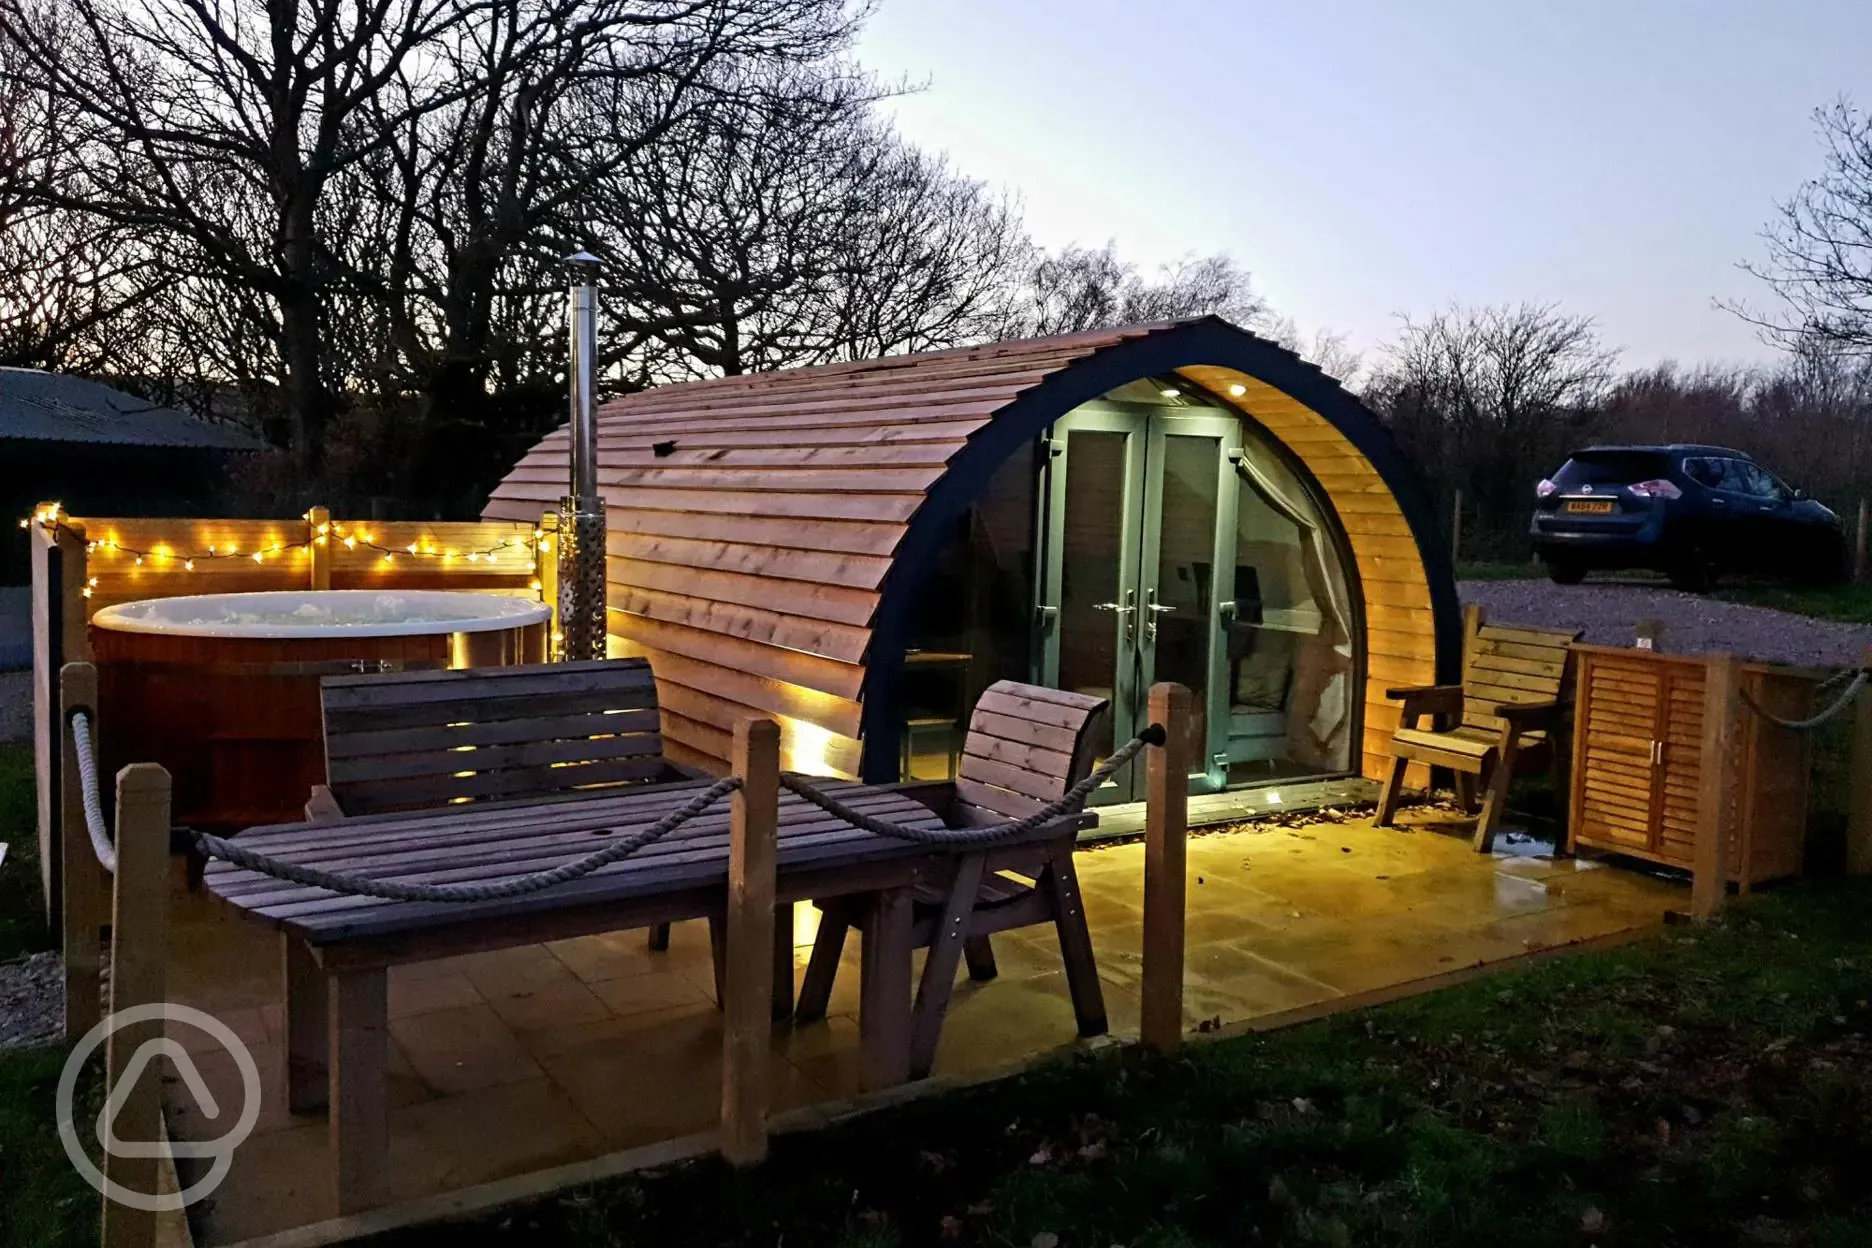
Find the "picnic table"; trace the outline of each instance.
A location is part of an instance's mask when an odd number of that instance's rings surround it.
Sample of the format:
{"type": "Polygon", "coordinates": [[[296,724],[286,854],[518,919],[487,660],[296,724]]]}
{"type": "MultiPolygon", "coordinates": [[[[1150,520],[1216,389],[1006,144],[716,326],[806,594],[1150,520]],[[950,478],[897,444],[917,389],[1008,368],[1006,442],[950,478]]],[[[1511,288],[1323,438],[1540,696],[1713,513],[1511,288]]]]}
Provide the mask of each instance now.
{"type": "MultiPolygon", "coordinates": [[[[216,860],[206,870],[205,887],[243,916],[279,930],[286,1002],[286,1096],[294,1111],[327,1110],[334,1196],[340,1213],[369,1205],[388,1147],[386,971],[390,966],[724,913],[729,868],[731,819],[722,802],[632,856],[576,880],[522,896],[466,903],[381,900],[292,883],[216,860]]],[[[913,899],[919,889],[967,889],[955,906],[966,914],[983,872],[1032,862],[1036,846],[1059,843],[1095,816],[1069,813],[972,853],[863,831],[784,790],[778,806],[776,903],[844,898],[856,906],[861,939],[860,1070],[866,1090],[898,1084],[909,1076],[913,1034],[939,1024],[946,991],[912,1003],[913,899]]],[[[655,822],[709,786],[700,780],[601,791],[568,798],[511,801],[364,816],[330,824],[291,824],[251,829],[238,845],[287,862],[384,881],[432,884],[503,880],[567,862],[655,822]]],[[[942,813],[918,800],[916,786],[888,788],[816,779],[821,790],[874,817],[930,832],[946,827],[942,813]]]]}

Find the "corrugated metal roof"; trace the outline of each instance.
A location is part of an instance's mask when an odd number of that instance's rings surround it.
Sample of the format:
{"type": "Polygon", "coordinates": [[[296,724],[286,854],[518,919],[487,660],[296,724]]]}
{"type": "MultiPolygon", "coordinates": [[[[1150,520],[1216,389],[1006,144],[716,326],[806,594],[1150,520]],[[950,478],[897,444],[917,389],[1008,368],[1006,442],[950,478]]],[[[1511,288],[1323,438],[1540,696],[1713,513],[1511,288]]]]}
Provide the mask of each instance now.
{"type": "Polygon", "coordinates": [[[23,368],[0,368],[0,438],[75,443],[195,448],[234,451],[258,451],[265,445],[248,434],[152,403],[90,379],[23,368]]]}

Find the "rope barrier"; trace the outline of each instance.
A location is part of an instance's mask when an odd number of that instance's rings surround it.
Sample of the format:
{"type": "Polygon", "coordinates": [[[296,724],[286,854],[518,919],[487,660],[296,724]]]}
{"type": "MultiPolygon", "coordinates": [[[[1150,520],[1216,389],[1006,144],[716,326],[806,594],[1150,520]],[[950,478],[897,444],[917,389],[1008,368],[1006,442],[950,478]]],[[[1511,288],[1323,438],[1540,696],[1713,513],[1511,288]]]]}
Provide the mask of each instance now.
{"type": "Polygon", "coordinates": [[[74,709],[69,716],[81,786],[82,807],[87,832],[95,855],[105,871],[114,875],[116,870],[116,852],[104,817],[98,784],[96,756],[89,714],[81,709],[74,709]]]}
{"type": "Polygon", "coordinates": [[[505,899],[531,894],[587,875],[629,857],[664,837],[742,785],[739,777],[729,776],[717,781],[650,826],[594,852],[560,866],[502,880],[452,884],[407,884],[333,872],[285,861],[208,834],[193,832],[196,847],[204,854],[281,880],[340,893],[398,901],[466,903],[505,899]]]}
{"type": "MultiPolygon", "coordinates": [[[[192,833],[196,848],[205,855],[288,882],[338,893],[395,901],[470,903],[519,897],[575,880],[633,855],[694,818],[743,784],[740,777],[730,776],[717,781],[650,826],[580,858],[556,867],[496,881],[449,884],[400,883],[325,870],[283,860],[207,833],[192,833]]],[[[791,773],[781,773],[780,784],[812,804],[858,828],[882,836],[930,845],[974,847],[993,844],[1022,835],[1060,816],[1080,810],[1086,797],[1136,756],[1146,745],[1162,745],[1167,736],[1162,726],[1153,724],[1119,749],[1054,802],[1021,819],[975,828],[922,829],[882,820],[855,809],[791,773]]],[[[73,729],[80,742],[81,773],[86,775],[87,820],[102,861],[109,841],[98,842],[103,818],[91,819],[95,798],[95,762],[84,763],[89,754],[89,725],[80,712],[73,715],[73,729]]]]}
{"type": "Polygon", "coordinates": [[[981,827],[928,829],[912,827],[877,818],[853,808],[812,785],[796,773],[782,772],[779,784],[818,808],[860,829],[881,836],[929,845],[972,847],[990,845],[1018,837],[1061,815],[1078,812],[1087,796],[1135,757],[1147,745],[1162,745],[1166,737],[1163,727],[1154,723],[1115,752],[1057,800],[1021,819],[981,827]]]}
{"type": "Polygon", "coordinates": [[[1845,680],[1845,689],[1835,701],[1824,709],[1804,719],[1784,719],[1762,707],[1745,688],[1739,690],[1742,702],[1753,712],[1778,727],[1796,731],[1809,731],[1822,726],[1843,712],[1872,680],[1872,669],[1847,669],[1820,683],[1816,692],[1826,689],[1845,680]]]}

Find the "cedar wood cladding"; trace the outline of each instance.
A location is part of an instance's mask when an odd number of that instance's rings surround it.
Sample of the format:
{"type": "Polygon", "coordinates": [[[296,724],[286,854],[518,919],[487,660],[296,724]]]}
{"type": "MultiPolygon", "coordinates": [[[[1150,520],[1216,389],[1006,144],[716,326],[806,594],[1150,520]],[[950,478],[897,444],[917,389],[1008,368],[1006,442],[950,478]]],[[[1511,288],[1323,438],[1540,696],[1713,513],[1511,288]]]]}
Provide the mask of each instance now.
{"type": "MultiPolygon", "coordinates": [[[[599,485],[607,504],[611,631],[621,653],[649,657],[657,676],[669,757],[721,771],[735,718],[755,711],[780,718],[784,767],[855,775],[868,650],[893,560],[927,498],[956,459],[1017,401],[1085,373],[1087,381],[1141,347],[1151,351],[1152,369],[1095,381],[1100,388],[1043,414],[1043,426],[1086,399],[1149,372],[1176,372],[1252,417],[1290,447],[1318,480],[1349,538],[1364,607],[1368,661],[1362,771],[1380,776],[1397,711],[1385,688],[1434,682],[1456,665],[1453,581],[1419,509],[1415,531],[1399,503],[1396,467],[1387,479],[1339,425],[1239,366],[1176,360],[1185,345],[1191,359],[1267,360],[1361,421],[1360,441],[1396,455],[1374,418],[1322,374],[1290,353],[1213,318],[1171,325],[1144,326],[665,386],[612,401],[599,409],[599,485]]],[[[495,490],[484,515],[526,522],[555,507],[567,484],[567,431],[562,427],[536,446],[495,490]]],[[[914,593],[900,575],[891,592],[914,593]]]]}

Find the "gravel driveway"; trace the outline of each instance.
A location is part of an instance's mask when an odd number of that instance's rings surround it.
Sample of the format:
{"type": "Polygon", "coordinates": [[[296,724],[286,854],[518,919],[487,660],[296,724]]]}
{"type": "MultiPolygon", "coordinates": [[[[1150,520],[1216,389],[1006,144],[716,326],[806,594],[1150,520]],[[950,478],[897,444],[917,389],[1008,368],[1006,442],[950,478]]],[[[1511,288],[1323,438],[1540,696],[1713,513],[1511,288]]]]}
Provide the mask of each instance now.
{"type": "Polygon", "coordinates": [[[1638,621],[1659,620],[1665,629],[1661,649],[1675,654],[1727,650],[1744,657],[1810,667],[1835,668],[1856,663],[1867,645],[1872,645],[1872,626],[1820,620],[1761,607],[1719,601],[1658,586],[1619,584],[1555,585],[1546,580],[1459,581],[1461,600],[1482,603],[1491,618],[1501,621],[1560,628],[1584,627],[1586,642],[1610,645],[1631,645],[1638,621]]]}

